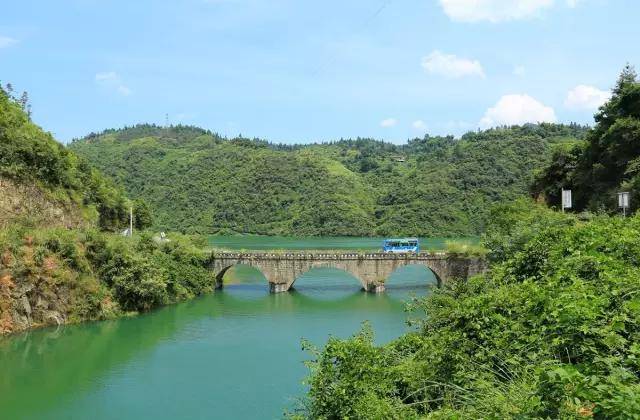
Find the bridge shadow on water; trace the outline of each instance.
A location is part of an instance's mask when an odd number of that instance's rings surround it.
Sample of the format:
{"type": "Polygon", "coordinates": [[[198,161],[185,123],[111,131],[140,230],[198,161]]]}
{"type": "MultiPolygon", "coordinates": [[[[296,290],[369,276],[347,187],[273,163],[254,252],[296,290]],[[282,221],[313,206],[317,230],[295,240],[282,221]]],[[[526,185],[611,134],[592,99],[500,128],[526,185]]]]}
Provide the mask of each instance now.
{"type": "MultiPolygon", "coordinates": [[[[339,299],[345,295],[351,294],[363,290],[360,281],[350,273],[340,269],[329,267],[316,267],[298,277],[292,287],[296,292],[317,299],[339,299]]],[[[411,292],[415,292],[420,295],[424,294],[437,285],[436,275],[423,265],[407,265],[397,269],[385,282],[385,294],[392,297],[402,298],[402,295],[411,292]]],[[[245,265],[236,265],[226,272],[224,278],[224,287],[235,293],[246,292],[247,298],[260,296],[262,291],[268,292],[268,281],[258,269],[245,265]]]]}
{"type": "MultiPolygon", "coordinates": [[[[413,298],[427,295],[438,284],[435,276],[422,265],[400,267],[388,280],[385,292],[378,294],[364,292],[358,279],[346,272],[335,268],[315,268],[299,277],[288,292],[275,294],[269,293],[268,283],[259,270],[248,266],[235,266],[225,276],[225,288],[218,292],[220,307],[246,308],[247,313],[255,315],[256,311],[266,313],[289,313],[298,311],[355,310],[359,309],[376,312],[383,312],[392,309],[402,310],[407,302],[413,298]]],[[[225,313],[222,309],[221,316],[225,313]]]]}

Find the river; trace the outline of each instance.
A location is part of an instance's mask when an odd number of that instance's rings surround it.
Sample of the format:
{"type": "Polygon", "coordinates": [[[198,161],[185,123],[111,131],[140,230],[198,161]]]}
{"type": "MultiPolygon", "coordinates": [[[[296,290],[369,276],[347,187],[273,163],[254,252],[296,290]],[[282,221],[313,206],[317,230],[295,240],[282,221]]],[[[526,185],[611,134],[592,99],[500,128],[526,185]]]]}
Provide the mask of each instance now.
{"type": "MultiPolygon", "coordinates": [[[[225,279],[225,288],[213,294],[131,318],[37,330],[0,339],[0,419],[129,419],[138,418],[171,419],[178,418],[261,419],[281,418],[285,409],[292,409],[304,394],[303,380],[308,372],[302,362],[310,356],[301,350],[301,339],[305,338],[321,346],[330,335],[347,337],[358,331],[365,319],[373,325],[378,343],[388,342],[407,330],[405,302],[413,296],[424,296],[435,282],[433,275],[424,267],[412,266],[401,268],[389,279],[385,294],[377,295],[361,292],[358,280],[339,270],[327,268],[314,269],[296,281],[295,291],[276,295],[269,294],[266,280],[255,269],[242,266],[230,270],[225,279]]],[[[212,245],[229,249],[376,249],[381,242],[367,238],[273,239],[250,237],[211,237],[212,245]]]]}

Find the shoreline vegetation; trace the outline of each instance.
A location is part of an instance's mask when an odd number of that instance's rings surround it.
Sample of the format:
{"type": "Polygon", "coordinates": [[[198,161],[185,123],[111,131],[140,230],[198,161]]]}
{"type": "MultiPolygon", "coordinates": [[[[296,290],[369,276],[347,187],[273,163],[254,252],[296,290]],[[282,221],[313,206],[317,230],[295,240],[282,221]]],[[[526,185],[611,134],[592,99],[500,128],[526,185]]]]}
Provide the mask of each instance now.
{"type": "Polygon", "coordinates": [[[38,327],[109,319],[131,315],[189,299],[213,291],[215,286],[214,275],[208,270],[209,254],[202,251],[203,241],[175,234],[169,234],[170,242],[160,242],[148,233],[128,237],[100,232],[94,229],[80,229],[74,230],[15,227],[0,232],[0,335],[38,327]]]}

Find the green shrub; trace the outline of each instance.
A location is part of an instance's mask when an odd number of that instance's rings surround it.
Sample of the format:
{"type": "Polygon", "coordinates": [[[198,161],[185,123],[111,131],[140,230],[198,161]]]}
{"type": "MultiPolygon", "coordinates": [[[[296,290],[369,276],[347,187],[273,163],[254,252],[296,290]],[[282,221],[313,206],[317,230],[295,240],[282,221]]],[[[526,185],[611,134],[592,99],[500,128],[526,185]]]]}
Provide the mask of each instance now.
{"type": "Polygon", "coordinates": [[[38,229],[17,225],[0,231],[0,278],[8,273],[13,282],[31,283],[33,300],[40,294],[50,301],[63,302],[63,306],[56,309],[64,313],[70,322],[108,318],[118,316],[123,311],[144,311],[213,291],[215,280],[208,268],[208,258],[206,253],[195,246],[189,237],[171,235],[170,242],[162,242],[147,234],[131,238],[90,230],[38,229]]]}

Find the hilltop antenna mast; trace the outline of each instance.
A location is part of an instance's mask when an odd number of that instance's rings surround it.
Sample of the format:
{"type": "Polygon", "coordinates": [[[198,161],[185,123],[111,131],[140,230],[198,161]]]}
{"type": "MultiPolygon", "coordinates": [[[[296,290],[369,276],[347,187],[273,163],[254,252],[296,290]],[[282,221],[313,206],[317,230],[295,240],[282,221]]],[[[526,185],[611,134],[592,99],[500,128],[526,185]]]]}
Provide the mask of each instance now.
{"type": "Polygon", "coordinates": [[[165,128],[169,128],[169,117],[167,112],[165,115],[165,128]]]}

